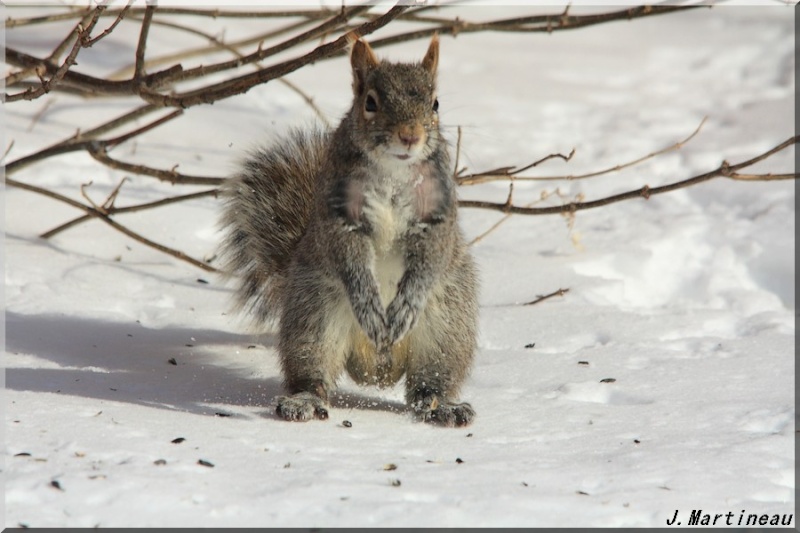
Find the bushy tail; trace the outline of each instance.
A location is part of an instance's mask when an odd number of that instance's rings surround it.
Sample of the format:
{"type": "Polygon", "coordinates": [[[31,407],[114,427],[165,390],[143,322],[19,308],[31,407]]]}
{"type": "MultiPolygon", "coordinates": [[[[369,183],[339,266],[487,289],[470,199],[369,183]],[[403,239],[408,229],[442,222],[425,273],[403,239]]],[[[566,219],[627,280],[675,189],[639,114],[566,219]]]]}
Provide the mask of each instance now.
{"type": "Polygon", "coordinates": [[[239,310],[248,312],[257,326],[277,317],[281,304],[282,285],[293,251],[304,232],[309,220],[320,167],[326,150],[329,134],[315,129],[307,131],[296,130],[270,147],[259,148],[250,152],[240,166],[240,170],[222,186],[224,204],[220,224],[224,232],[220,252],[224,274],[237,278],[236,303],[239,310]]]}

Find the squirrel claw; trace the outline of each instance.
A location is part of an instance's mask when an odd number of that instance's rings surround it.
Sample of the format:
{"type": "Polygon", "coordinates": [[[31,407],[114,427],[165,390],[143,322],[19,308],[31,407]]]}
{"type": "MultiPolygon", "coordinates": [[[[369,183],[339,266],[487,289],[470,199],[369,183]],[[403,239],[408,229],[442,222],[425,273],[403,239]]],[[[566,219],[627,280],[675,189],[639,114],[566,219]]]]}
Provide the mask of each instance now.
{"type": "Polygon", "coordinates": [[[417,311],[405,298],[397,297],[390,305],[387,312],[388,334],[388,340],[389,344],[394,344],[403,338],[411,329],[415,325],[417,318],[417,311]]]}
{"type": "Polygon", "coordinates": [[[329,416],[323,400],[318,396],[309,392],[303,392],[288,396],[280,396],[276,398],[276,414],[285,420],[290,421],[307,421],[315,418],[321,420],[326,420],[329,416]]]}
{"type": "Polygon", "coordinates": [[[378,375],[388,375],[392,369],[393,363],[391,349],[387,342],[377,350],[376,373],[378,375]]]}
{"type": "Polygon", "coordinates": [[[468,426],[474,418],[476,413],[469,403],[456,404],[442,403],[436,408],[425,412],[421,414],[422,421],[446,427],[461,427],[468,426]]]}
{"type": "Polygon", "coordinates": [[[429,423],[446,427],[463,427],[471,424],[476,414],[470,403],[452,403],[440,401],[437,395],[429,395],[415,402],[411,405],[415,415],[420,420],[429,423]]]}

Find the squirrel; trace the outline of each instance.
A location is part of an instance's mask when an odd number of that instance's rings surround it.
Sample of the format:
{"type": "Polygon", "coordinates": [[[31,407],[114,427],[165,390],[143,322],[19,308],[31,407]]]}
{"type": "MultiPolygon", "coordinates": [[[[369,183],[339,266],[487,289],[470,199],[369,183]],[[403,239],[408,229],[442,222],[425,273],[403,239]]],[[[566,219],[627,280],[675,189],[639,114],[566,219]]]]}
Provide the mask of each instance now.
{"type": "Polygon", "coordinates": [[[451,427],[469,425],[476,415],[472,406],[457,399],[460,389],[470,372],[476,348],[478,306],[476,269],[457,223],[457,200],[448,147],[439,129],[436,77],[439,55],[439,37],[434,34],[421,63],[395,63],[378,59],[368,43],[351,33],[348,37],[354,94],[352,106],[334,130],[294,130],[271,146],[250,150],[236,173],[223,185],[222,240],[220,252],[227,275],[237,276],[236,303],[239,310],[249,313],[257,326],[278,319],[278,349],[286,395],[275,398],[276,415],[292,422],[328,418],[329,397],[343,371],[360,385],[392,386],[405,375],[406,403],[418,420],[451,427]]]}

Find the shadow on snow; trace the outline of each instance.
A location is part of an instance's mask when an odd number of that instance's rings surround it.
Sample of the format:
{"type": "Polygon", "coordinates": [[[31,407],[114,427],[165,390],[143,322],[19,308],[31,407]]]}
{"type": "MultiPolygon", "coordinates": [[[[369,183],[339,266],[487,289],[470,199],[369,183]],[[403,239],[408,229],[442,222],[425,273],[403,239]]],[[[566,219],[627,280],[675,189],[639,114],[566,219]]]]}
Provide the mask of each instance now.
{"type": "MultiPolygon", "coordinates": [[[[276,354],[264,354],[264,367],[253,367],[251,350],[264,351],[263,345],[254,345],[254,336],[219,331],[181,328],[148,329],[136,323],[127,324],[63,315],[28,315],[6,312],[6,353],[30,354],[55,363],[56,368],[6,368],[6,387],[13,390],[56,393],[135,404],[212,416],[224,411],[221,406],[263,407],[258,416],[277,419],[271,402],[274,397],[284,393],[276,354]]],[[[332,407],[401,412],[406,409],[403,403],[350,391],[340,391],[332,395],[332,407]]],[[[269,348],[275,348],[274,335],[264,335],[259,339],[269,348]]]]}

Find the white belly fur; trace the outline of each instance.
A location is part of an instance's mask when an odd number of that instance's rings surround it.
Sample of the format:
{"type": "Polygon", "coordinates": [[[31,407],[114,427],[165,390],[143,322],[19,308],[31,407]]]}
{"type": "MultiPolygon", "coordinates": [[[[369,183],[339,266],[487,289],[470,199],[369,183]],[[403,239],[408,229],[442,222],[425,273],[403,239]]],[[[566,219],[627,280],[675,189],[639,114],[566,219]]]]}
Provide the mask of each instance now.
{"type": "Polygon", "coordinates": [[[401,278],[405,269],[404,256],[400,240],[407,232],[412,214],[412,209],[408,199],[403,198],[393,203],[391,199],[391,188],[382,190],[378,188],[368,192],[365,199],[364,214],[368,220],[373,233],[373,241],[375,252],[375,261],[373,267],[373,272],[378,283],[381,299],[384,307],[388,306],[397,291],[397,285],[401,278]]]}
{"type": "Polygon", "coordinates": [[[375,270],[374,273],[378,284],[382,305],[386,308],[396,295],[399,282],[404,272],[404,261],[403,254],[395,246],[385,253],[376,252],[375,270]]]}

